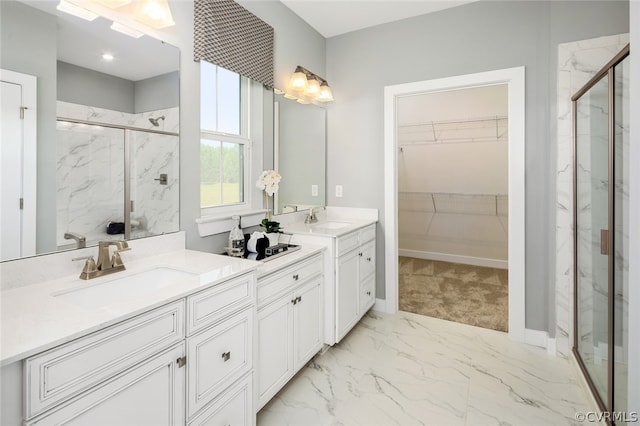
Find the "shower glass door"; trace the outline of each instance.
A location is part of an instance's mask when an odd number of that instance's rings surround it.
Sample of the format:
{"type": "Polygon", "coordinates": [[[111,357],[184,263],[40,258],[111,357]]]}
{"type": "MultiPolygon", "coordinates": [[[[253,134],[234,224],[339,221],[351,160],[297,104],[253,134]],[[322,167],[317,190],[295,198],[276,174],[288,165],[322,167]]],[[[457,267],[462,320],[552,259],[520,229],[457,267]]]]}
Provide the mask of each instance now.
{"type": "Polygon", "coordinates": [[[608,96],[608,78],[606,75],[576,102],[577,119],[576,126],[576,199],[577,243],[576,251],[577,267],[577,349],[595,389],[603,401],[608,401],[608,379],[607,352],[609,338],[608,333],[608,313],[609,283],[608,274],[609,184],[608,172],[609,168],[608,125],[609,119],[608,96]]]}
{"type": "Polygon", "coordinates": [[[574,353],[602,411],[611,413],[609,424],[624,423],[624,418],[616,417],[616,413],[625,413],[627,408],[628,374],[628,278],[629,258],[628,254],[629,194],[629,46],[627,46],[581,90],[574,97],[574,133],[575,139],[574,164],[575,282],[574,353]]]}

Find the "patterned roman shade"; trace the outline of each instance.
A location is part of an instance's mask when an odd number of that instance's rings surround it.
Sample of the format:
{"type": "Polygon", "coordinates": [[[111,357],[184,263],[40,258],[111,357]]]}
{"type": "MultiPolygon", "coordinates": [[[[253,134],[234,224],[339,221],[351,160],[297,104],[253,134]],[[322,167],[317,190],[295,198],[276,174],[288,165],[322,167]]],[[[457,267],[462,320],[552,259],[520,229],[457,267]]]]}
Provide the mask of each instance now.
{"type": "Polygon", "coordinates": [[[232,0],[195,0],[194,21],[194,61],[204,60],[260,82],[269,88],[273,88],[274,83],[273,70],[273,48],[274,32],[273,28],[232,0]]]}

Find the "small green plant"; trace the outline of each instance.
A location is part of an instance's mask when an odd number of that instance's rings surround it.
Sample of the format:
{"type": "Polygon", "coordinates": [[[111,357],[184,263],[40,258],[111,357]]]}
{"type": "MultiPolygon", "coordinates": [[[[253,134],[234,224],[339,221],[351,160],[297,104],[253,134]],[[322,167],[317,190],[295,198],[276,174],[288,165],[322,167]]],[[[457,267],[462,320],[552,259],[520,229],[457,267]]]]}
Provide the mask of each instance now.
{"type": "Polygon", "coordinates": [[[265,232],[270,233],[277,233],[281,232],[280,223],[278,222],[272,221],[268,221],[270,220],[266,218],[261,221],[260,226],[265,229],[265,232]]]}

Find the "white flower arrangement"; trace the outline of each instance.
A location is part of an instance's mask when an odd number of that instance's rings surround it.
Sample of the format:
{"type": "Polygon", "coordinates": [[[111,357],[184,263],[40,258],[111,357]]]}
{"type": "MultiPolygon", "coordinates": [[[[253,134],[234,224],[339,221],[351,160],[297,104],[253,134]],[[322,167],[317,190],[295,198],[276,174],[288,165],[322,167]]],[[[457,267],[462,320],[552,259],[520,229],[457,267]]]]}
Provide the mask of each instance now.
{"type": "Polygon", "coordinates": [[[257,179],[256,185],[259,189],[264,190],[268,196],[271,196],[278,192],[279,188],[279,183],[281,180],[281,175],[274,170],[266,170],[262,172],[262,173],[258,180],[257,179]]]}
{"type": "Polygon", "coordinates": [[[265,195],[265,200],[267,211],[267,221],[270,221],[271,215],[269,205],[269,197],[277,193],[279,189],[279,183],[281,180],[281,175],[274,170],[264,170],[256,182],[256,187],[264,191],[265,195]]]}

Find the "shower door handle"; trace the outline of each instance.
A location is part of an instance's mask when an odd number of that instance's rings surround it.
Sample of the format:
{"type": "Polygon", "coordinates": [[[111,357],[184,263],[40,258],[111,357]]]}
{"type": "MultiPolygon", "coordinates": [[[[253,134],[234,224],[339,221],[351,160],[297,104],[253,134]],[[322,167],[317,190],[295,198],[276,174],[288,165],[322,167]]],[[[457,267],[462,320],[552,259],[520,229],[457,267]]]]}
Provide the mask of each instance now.
{"type": "Polygon", "coordinates": [[[609,255],[610,250],[609,249],[609,231],[606,229],[601,229],[600,232],[600,251],[602,255],[609,255]]]}

